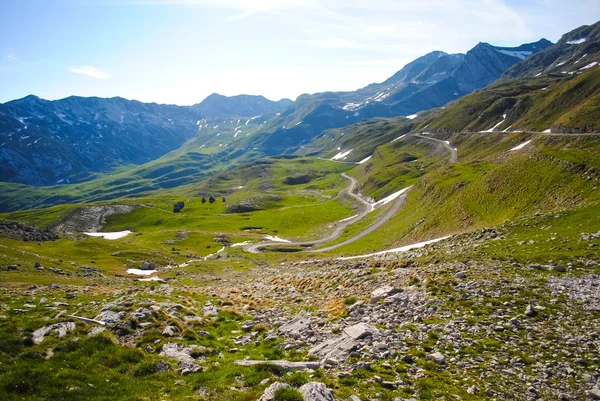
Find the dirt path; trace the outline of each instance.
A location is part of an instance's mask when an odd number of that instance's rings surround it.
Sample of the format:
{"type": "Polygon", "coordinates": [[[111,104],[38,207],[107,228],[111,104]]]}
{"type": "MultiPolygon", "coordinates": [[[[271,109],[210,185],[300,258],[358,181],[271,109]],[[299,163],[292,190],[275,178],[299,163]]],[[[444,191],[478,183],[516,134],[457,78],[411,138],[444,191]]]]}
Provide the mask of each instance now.
{"type": "Polygon", "coordinates": [[[448,150],[450,151],[450,156],[449,161],[452,163],[458,163],[457,152],[457,148],[452,147],[449,142],[450,141],[446,141],[418,134],[414,134],[415,137],[417,137],[428,140],[440,143],[448,150]]]}

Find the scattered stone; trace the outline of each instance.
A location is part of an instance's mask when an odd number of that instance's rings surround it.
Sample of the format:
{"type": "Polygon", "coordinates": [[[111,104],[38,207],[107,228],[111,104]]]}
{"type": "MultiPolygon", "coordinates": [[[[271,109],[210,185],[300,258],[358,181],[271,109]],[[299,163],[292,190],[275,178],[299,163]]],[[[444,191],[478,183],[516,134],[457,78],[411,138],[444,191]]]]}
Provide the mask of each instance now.
{"type": "Polygon", "coordinates": [[[390,285],[385,285],[385,286],[375,289],[371,294],[371,303],[374,303],[387,297],[397,293],[401,291],[401,289],[396,288],[390,285]]]}
{"type": "Polygon", "coordinates": [[[236,365],[243,366],[254,366],[258,365],[271,366],[275,367],[283,371],[304,370],[314,370],[320,367],[320,362],[293,362],[285,360],[239,360],[234,362],[236,365]]]}
{"type": "Polygon", "coordinates": [[[60,338],[64,336],[69,332],[75,329],[75,323],[71,322],[60,322],[62,323],[57,323],[47,326],[45,326],[35,331],[34,331],[32,339],[35,344],[40,344],[45,338],[48,335],[52,332],[55,332],[58,336],[60,338]]]}
{"type": "Polygon", "coordinates": [[[320,382],[309,382],[300,387],[299,391],[304,397],[304,401],[335,401],[333,393],[326,385],[320,382]]]}
{"type": "Polygon", "coordinates": [[[258,401],[272,401],[274,400],[276,391],[282,388],[287,388],[291,387],[287,384],[279,382],[276,382],[272,384],[263,392],[263,394],[258,401]]]}
{"type": "Polygon", "coordinates": [[[378,333],[378,330],[374,327],[362,322],[349,327],[347,327],[343,330],[346,335],[356,340],[362,339],[375,333],[378,333]]]}
{"type": "Polygon", "coordinates": [[[293,335],[298,335],[307,330],[311,329],[311,319],[303,315],[298,315],[285,324],[279,327],[279,333],[293,335]]]}
{"type": "Polygon", "coordinates": [[[179,329],[175,326],[170,326],[170,325],[165,327],[162,333],[162,336],[167,337],[175,337],[179,331],[179,329]]]}
{"type": "Polygon", "coordinates": [[[529,317],[532,317],[537,315],[537,312],[532,303],[531,304],[530,302],[525,311],[525,315],[529,317]]]}
{"type": "Polygon", "coordinates": [[[428,359],[429,359],[439,364],[443,364],[445,362],[445,358],[444,355],[439,352],[436,352],[428,355],[428,359]]]}
{"type": "Polygon", "coordinates": [[[196,346],[187,346],[170,342],[163,345],[162,349],[159,355],[175,359],[179,361],[178,365],[180,369],[180,374],[185,375],[203,371],[202,367],[198,365],[196,359],[192,355],[198,347],[196,346]]]}

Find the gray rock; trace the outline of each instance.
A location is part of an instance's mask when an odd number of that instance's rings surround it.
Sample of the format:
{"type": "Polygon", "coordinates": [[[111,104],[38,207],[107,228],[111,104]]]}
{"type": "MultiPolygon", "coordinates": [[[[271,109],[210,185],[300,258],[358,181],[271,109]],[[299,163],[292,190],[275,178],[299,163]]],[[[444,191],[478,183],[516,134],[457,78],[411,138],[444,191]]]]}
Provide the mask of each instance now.
{"type": "Polygon", "coordinates": [[[372,326],[362,322],[361,322],[351,326],[347,327],[343,330],[346,335],[356,340],[366,338],[364,337],[370,336],[375,333],[378,333],[378,329],[372,326]]]}
{"type": "Polygon", "coordinates": [[[445,361],[445,357],[440,352],[436,352],[429,355],[428,354],[428,359],[429,359],[439,364],[443,364],[445,361]]]}
{"type": "Polygon", "coordinates": [[[532,303],[530,303],[527,307],[525,311],[525,315],[531,317],[532,317],[538,314],[532,303]]]}
{"type": "Polygon", "coordinates": [[[162,336],[167,337],[173,337],[177,335],[178,331],[179,331],[177,327],[173,326],[166,326],[163,331],[162,334],[162,336]]]}
{"type": "Polygon", "coordinates": [[[333,393],[326,385],[320,382],[309,382],[300,387],[299,391],[304,395],[304,401],[335,401],[333,393]]]}
{"type": "Polygon", "coordinates": [[[287,388],[291,387],[287,384],[279,382],[276,382],[272,384],[263,392],[263,394],[258,401],[273,401],[275,396],[275,392],[280,389],[283,388],[287,388]]]}
{"type": "Polygon", "coordinates": [[[252,366],[261,365],[272,366],[277,368],[283,371],[304,370],[314,370],[320,367],[320,362],[293,362],[285,360],[239,360],[234,362],[236,365],[243,366],[252,366]]]}
{"type": "Polygon", "coordinates": [[[358,342],[352,338],[346,335],[327,340],[310,349],[309,353],[317,356],[323,359],[328,358],[332,358],[340,360],[346,359],[350,353],[358,347],[358,342]]]}
{"type": "Polygon", "coordinates": [[[291,335],[297,335],[311,328],[311,320],[307,317],[302,315],[298,315],[291,320],[283,325],[279,329],[279,333],[291,335]]]}
{"type": "Polygon", "coordinates": [[[126,315],[126,313],[121,311],[122,312],[116,312],[108,310],[104,311],[103,311],[95,317],[95,320],[99,320],[104,322],[108,325],[115,325],[123,320],[126,315]]]}
{"type": "Polygon", "coordinates": [[[156,266],[154,262],[150,262],[144,261],[140,267],[141,270],[155,270],[156,268],[156,266]]]}
{"type": "Polygon", "coordinates": [[[214,306],[211,304],[212,305],[208,305],[203,308],[203,312],[204,316],[217,316],[219,311],[218,308],[214,306]]]}
{"type": "Polygon", "coordinates": [[[62,323],[57,323],[47,326],[45,326],[37,330],[33,334],[33,340],[34,344],[40,344],[44,340],[46,336],[52,332],[55,332],[59,338],[65,336],[69,332],[75,329],[75,323],[71,322],[60,322],[62,323]]]}
{"type": "Polygon", "coordinates": [[[390,285],[385,285],[385,286],[375,289],[371,294],[371,303],[373,303],[397,293],[401,291],[401,289],[396,288],[390,285]]]}
{"type": "Polygon", "coordinates": [[[594,400],[600,400],[600,388],[596,387],[595,387],[588,391],[588,397],[594,400]]]}
{"type": "Polygon", "coordinates": [[[178,365],[180,369],[180,374],[185,375],[202,371],[203,369],[192,356],[193,351],[199,347],[195,346],[187,346],[175,343],[165,343],[159,355],[162,356],[175,359],[179,361],[178,365]]]}

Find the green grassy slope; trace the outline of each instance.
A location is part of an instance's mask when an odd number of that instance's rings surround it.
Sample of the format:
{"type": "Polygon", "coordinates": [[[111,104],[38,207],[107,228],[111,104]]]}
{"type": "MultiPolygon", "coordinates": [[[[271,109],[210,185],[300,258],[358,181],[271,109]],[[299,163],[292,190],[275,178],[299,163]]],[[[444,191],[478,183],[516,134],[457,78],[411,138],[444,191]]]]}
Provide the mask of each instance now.
{"type": "Polygon", "coordinates": [[[496,126],[495,130],[524,131],[528,130],[540,132],[551,128],[553,132],[600,132],[600,68],[593,68],[587,71],[569,77],[549,76],[533,78],[502,80],[486,88],[464,97],[448,106],[437,115],[422,122],[416,129],[423,131],[454,132],[463,131],[476,132],[486,130],[496,126]]]}
{"type": "MultiPolygon", "coordinates": [[[[538,134],[486,134],[459,134],[449,135],[444,138],[459,149],[459,164],[442,163],[434,164],[417,179],[412,181],[408,180],[390,186],[378,198],[388,194],[410,183],[414,183],[404,208],[391,220],[379,229],[362,240],[338,249],[334,253],[345,254],[379,250],[452,234],[460,233],[504,223],[509,220],[539,212],[571,209],[600,202],[598,187],[600,180],[600,136],[553,136],[538,134]],[[533,141],[519,151],[509,151],[514,147],[528,140],[533,141]]],[[[411,161],[393,162],[393,157],[411,149],[413,141],[402,142],[395,151],[388,154],[387,159],[396,170],[401,171],[411,165],[411,161]]],[[[385,157],[383,162],[372,167],[363,181],[370,183],[372,178],[384,173],[385,157]]],[[[381,193],[367,184],[363,188],[367,195],[381,193]]]]}

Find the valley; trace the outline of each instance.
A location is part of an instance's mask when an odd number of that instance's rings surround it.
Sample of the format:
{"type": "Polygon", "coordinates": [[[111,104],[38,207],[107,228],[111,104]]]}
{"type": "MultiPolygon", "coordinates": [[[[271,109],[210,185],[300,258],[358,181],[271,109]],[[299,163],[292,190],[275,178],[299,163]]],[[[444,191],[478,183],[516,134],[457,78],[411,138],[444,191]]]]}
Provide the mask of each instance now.
{"type": "Polygon", "coordinates": [[[52,102],[32,96],[0,105],[0,398],[4,400],[236,400],[240,401],[599,400],[600,388],[600,68],[600,23],[572,30],[554,44],[544,39],[512,48],[480,43],[463,55],[434,51],[413,61],[385,81],[350,92],[326,92],[273,101],[260,96],[211,96],[190,107],[114,99],[69,97],[52,102]]]}

